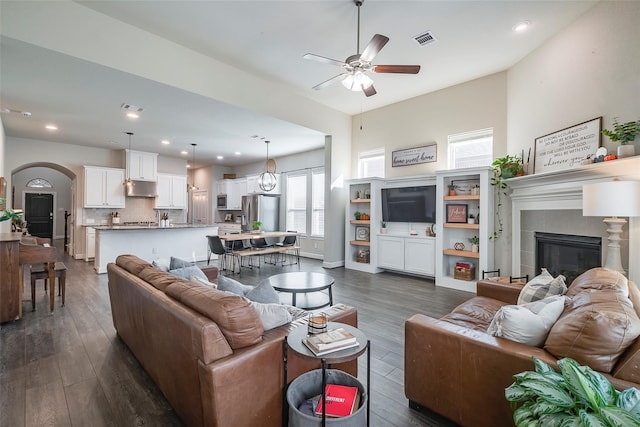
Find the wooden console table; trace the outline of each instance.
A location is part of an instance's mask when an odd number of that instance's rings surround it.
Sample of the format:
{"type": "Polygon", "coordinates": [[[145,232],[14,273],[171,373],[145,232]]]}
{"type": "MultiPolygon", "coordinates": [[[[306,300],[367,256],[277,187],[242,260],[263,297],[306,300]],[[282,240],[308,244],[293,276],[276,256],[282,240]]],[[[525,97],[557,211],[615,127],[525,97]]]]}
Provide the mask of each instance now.
{"type": "Polygon", "coordinates": [[[0,323],[22,318],[22,288],[19,281],[19,272],[20,268],[19,263],[19,244],[22,233],[0,233],[0,323]]]}
{"type": "Polygon", "coordinates": [[[19,244],[23,233],[0,233],[0,323],[20,319],[22,315],[22,302],[24,278],[23,271],[25,265],[32,265],[43,264],[48,271],[49,283],[50,311],[54,311],[55,281],[54,267],[56,259],[56,247],[47,247],[39,245],[29,245],[19,244]]]}

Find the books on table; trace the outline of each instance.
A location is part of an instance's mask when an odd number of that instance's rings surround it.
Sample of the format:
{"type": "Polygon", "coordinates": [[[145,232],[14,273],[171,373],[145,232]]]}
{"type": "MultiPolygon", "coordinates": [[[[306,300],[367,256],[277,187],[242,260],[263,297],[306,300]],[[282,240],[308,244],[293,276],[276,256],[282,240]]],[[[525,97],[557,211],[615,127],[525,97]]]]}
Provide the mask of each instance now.
{"type": "MultiPolygon", "coordinates": [[[[342,417],[350,415],[359,408],[360,394],[358,388],[353,386],[340,385],[336,384],[327,384],[325,389],[326,403],[325,415],[328,417],[342,417]]],[[[316,416],[322,416],[323,406],[324,401],[320,399],[316,407],[315,412],[316,416]]]]}
{"type": "Polygon", "coordinates": [[[349,348],[356,347],[359,345],[354,335],[342,328],[338,328],[330,331],[305,337],[302,341],[316,356],[319,356],[333,352],[349,348]]]}

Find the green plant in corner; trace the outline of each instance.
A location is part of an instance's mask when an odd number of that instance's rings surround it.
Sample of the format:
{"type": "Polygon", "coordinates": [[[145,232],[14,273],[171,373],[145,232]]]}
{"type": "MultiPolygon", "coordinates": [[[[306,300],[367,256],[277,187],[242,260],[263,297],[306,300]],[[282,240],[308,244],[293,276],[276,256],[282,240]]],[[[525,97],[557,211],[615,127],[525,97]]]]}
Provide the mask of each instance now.
{"type": "Polygon", "coordinates": [[[507,189],[508,187],[504,180],[516,176],[521,168],[522,160],[519,156],[507,155],[503,157],[495,159],[491,165],[493,169],[493,175],[490,180],[491,185],[495,187],[497,192],[497,205],[496,209],[497,227],[489,238],[494,240],[499,238],[504,230],[503,221],[501,214],[502,200],[502,196],[508,197],[507,189]]]}
{"type": "Polygon", "coordinates": [[[625,145],[635,140],[636,136],[640,134],[640,120],[628,122],[621,124],[618,121],[617,116],[613,121],[613,130],[606,129],[602,130],[602,134],[606,136],[613,142],[620,142],[621,145],[625,145]]]}
{"type": "Polygon", "coordinates": [[[252,229],[255,230],[259,230],[262,224],[262,222],[260,221],[254,221],[252,224],[252,229]]]}
{"type": "Polygon", "coordinates": [[[585,426],[589,427],[640,426],[640,391],[633,387],[619,393],[604,376],[588,367],[580,365],[573,359],[565,358],[558,361],[559,373],[542,360],[532,357],[536,371],[527,371],[514,375],[515,382],[505,389],[505,397],[511,404],[513,412],[513,419],[516,426],[551,426],[585,426]]]}

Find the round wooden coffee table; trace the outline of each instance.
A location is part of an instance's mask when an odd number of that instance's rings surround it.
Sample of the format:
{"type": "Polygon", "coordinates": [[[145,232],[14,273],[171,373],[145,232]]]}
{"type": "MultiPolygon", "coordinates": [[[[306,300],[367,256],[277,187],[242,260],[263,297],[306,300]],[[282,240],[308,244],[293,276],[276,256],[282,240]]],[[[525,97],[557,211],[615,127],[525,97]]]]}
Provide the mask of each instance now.
{"type": "Polygon", "coordinates": [[[323,273],[313,272],[290,272],[275,275],[268,278],[263,281],[269,283],[276,291],[291,294],[291,305],[305,309],[312,310],[333,305],[332,289],[335,279],[332,277],[323,273]],[[320,292],[328,289],[328,293],[320,292]],[[303,294],[298,299],[297,294],[303,294]],[[299,307],[297,303],[301,304],[299,307]]]}

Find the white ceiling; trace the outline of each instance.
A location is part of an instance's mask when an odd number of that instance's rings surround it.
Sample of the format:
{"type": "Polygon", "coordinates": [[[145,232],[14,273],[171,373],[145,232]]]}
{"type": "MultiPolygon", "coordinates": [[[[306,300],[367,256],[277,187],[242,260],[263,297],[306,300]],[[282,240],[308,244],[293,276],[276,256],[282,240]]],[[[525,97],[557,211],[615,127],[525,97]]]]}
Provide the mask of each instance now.
{"type": "MultiPolygon", "coordinates": [[[[342,61],[356,52],[357,9],[351,0],[260,1],[78,1],[91,9],[268,80],[288,86],[290,90],[336,110],[353,115],[507,69],[513,65],[594,5],[596,1],[428,1],[366,0],[361,9],[361,51],[375,33],[387,35],[390,40],[373,62],[377,64],[417,64],[423,67],[418,75],[371,74],[378,94],[367,99],[362,93],[350,92],[338,83],[320,91],[313,91],[311,87],[341,72],[339,67],[305,60],[301,57],[308,52],[342,61]],[[412,38],[428,29],[438,40],[421,48],[412,38]],[[532,25],[526,33],[516,34],[510,28],[521,20],[529,20],[532,25]]],[[[1,115],[7,136],[89,145],[114,149],[127,147],[126,131],[134,131],[133,148],[178,157],[181,149],[191,150],[190,143],[197,143],[197,163],[235,165],[261,161],[266,152],[251,135],[265,136],[272,141],[269,154],[277,156],[323,147],[324,134],[129,74],[3,36],[0,40],[0,103],[2,108],[31,111],[32,117],[27,119],[15,113],[1,115]],[[133,99],[146,110],[136,123],[123,124],[120,104],[133,99]],[[43,122],[54,122],[61,129],[54,134],[43,129],[43,122]],[[171,146],[160,146],[160,139],[171,139],[171,146]],[[226,158],[222,161],[214,160],[219,153],[226,158]]]]}

